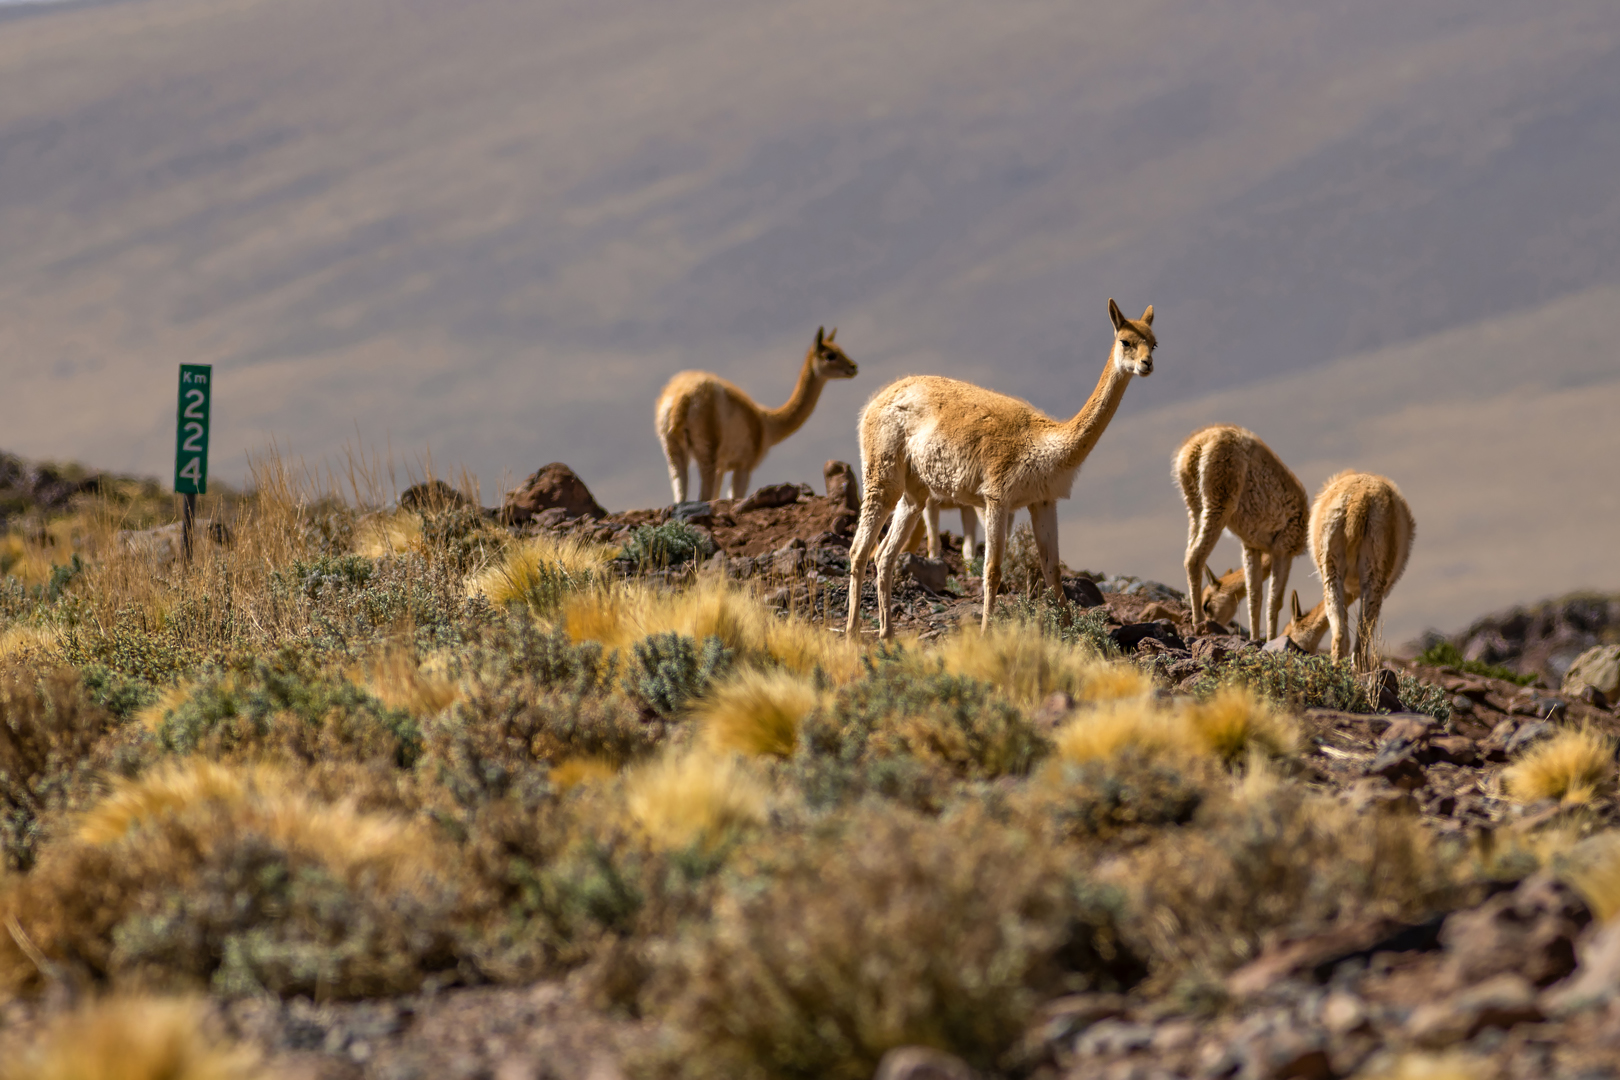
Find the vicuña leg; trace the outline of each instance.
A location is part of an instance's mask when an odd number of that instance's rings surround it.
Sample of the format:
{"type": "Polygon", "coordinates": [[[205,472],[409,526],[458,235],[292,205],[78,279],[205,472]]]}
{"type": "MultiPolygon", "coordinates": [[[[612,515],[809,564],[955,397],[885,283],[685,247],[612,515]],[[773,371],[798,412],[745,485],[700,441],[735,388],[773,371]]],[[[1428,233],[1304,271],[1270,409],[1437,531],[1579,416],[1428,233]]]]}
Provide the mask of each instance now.
{"type": "Polygon", "coordinates": [[[1249,614],[1249,632],[1252,640],[1265,641],[1265,624],[1262,617],[1264,607],[1265,579],[1263,575],[1262,562],[1265,553],[1261,549],[1251,547],[1245,544],[1242,548],[1243,562],[1249,614]]]}
{"type": "Polygon", "coordinates": [[[973,507],[963,504],[960,509],[962,519],[963,537],[963,555],[964,561],[971,559],[975,555],[977,544],[977,533],[978,517],[973,507]]]}
{"type": "Polygon", "coordinates": [[[984,521],[986,532],[986,550],[983,567],[983,608],[980,632],[987,632],[989,627],[1001,578],[1001,562],[1006,548],[1009,522],[1011,516],[1002,504],[986,500],[984,508],[984,521]]]}
{"type": "Polygon", "coordinates": [[[890,608],[894,581],[900,556],[923,510],[924,497],[908,491],[899,500],[890,523],[890,528],[877,553],[877,587],[879,610],[879,639],[889,639],[892,635],[890,608]]]}
{"type": "Polygon", "coordinates": [[[1374,665],[1377,629],[1381,613],[1381,606],[1388,584],[1375,568],[1366,565],[1369,559],[1364,546],[1360,579],[1360,591],[1358,621],[1354,650],[1354,668],[1360,672],[1370,671],[1374,665]]]}
{"type": "Polygon", "coordinates": [[[744,498],[749,491],[750,469],[734,469],[731,475],[730,497],[734,500],[744,498]]]}
{"type": "Polygon", "coordinates": [[[718,493],[721,476],[715,461],[698,458],[697,463],[700,486],[699,499],[706,502],[715,498],[718,493]]]}
{"type": "Polygon", "coordinates": [[[663,447],[667,460],[674,501],[678,503],[686,501],[687,492],[689,456],[684,443],[674,438],[663,439],[663,447]]]}
{"type": "Polygon", "coordinates": [[[1275,548],[1270,552],[1271,566],[1267,597],[1267,642],[1278,635],[1278,624],[1290,574],[1292,561],[1284,549],[1275,548]]]}
{"type": "Polygon", "coordinates": [[[1029,506],[1033,535],[1041,565],[1042,577],[1056,599],[1062,597],[1059,569],[1058,519],[1055,502],[1042,502],[1029,506]]]}
{"type": "Polygon", "coordinates": [[[924,523],[926,531],[926,556],[931,559],[937,559],[941,557],[942,549],[939,526],[939,516],[940,512],[939,501],[931,496],[924,507],[924,523]]]}
{"type": "MultiPolygon", "coordinates": [[[[1202,507],[1197,519],[1190,520],[1188,548],[1185,559],[1185,568],[1189,585],[1189,603],[1194,607],[1193,616],[1195,632],[1201,632],[1207,629],[1209,621],[1203,611],[1200,601],[1202,593],[1201,577],[1209,556],[1219,539],[1224,523],[1207,509],[1202,507]]],[[[1250,582],[1250,595],[1253,596],[1253,581],[1258,575],[1258,570],[1253,576],[1248,573],[1247,560],[1245,564],[1246,582],[1250,582]]]]}
{"type": "Polygon", "coordinates": [[[853,638],[858,631],[860,606],[866,565],[877,547],[883,522],[887,519],[902,494],[899,484],[887,483],[869,474],[864,479],[864,496],[861,504],[859,521],[849,554],[850,571],[846,636],[853,638]]]}
{"type": "Polygon", "coordinates": [[[1347,570],[1343,548],[1341,544],[1328,552],[1322,563],[1322,572],[1327,612],[1331,634],[1331,654],[1334,660],[1344,660],[1349,654],[1348,626],[1345,578],[1347,570]]]}

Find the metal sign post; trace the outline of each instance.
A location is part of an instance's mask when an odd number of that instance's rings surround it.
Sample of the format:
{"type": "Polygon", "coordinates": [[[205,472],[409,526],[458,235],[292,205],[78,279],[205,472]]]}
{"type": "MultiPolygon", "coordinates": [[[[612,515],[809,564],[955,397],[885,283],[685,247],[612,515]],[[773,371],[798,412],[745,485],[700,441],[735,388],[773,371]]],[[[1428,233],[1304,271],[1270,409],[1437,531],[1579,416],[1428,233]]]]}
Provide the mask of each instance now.
{"type": "Polygon", "coordinates": [[[197,495],[206,493],[211,394],[211,365],[195,365],[181,364],[179,375],[179,392],[174,490],[184,496],[183,519],[183,552],[187,562],[191,562],[193,551],[193,534],[197,495]]]}

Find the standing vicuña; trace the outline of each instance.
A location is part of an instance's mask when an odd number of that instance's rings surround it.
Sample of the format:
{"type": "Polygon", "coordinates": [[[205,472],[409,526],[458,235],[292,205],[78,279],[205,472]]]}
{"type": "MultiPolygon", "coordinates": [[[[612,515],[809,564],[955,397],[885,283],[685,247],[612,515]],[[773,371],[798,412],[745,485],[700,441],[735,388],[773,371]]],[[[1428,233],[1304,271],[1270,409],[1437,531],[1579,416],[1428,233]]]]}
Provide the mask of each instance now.
{"type": "MultiPolygon", "coordinates": [[[[1258,436],[1238,426],[1218,425],[1200,429],[1188,437],[1173,458],[1174,472],[1188,509],[1189,533],[1185,562],[1190,598],[1199,595],[1200,579],[1223,529],[1229,529],[1242,543],[1251,637],[1264,640],[1274,636],[1293,559],[1304,550],[1307,515],[1306,493],[1302,484],[1258,436]],[[1270,582],[1262,621],[1260,586],[1263,557],[1270,557],[1270,582]]],[[[1208,626],[1203,610],[1195,613],[1195,630],[1202,631],[1208,626]]]]}
{"type": "Polygon", "coordinates": [[[1405,571],[1415,533],[1415,522],[1409,506],[1396,485],[1385,477],[1348,470],[1331,477],[1314,501],[1309,518],[1309,539],[1311,554],[1324,585],[1324,602],[1308,613],[1301,612],[1297,592],[1293,598],[1293,619],[1284,632],[1307,651],[1315,651],[1326,627],[1332,629],[1331,649],[1334,660],[1350,656],[1347,621],[1347,606],[1358,599],[1360,604],[1354,651],[1356,669],[1364,671],[1372,669],[1374,640],[1384,598],[1405,571]]]}
{"type": "Polygon", "coordinates": [[[929,498],[981,508],[986,532],[982,628],[989,626],[1011,517],[1018,508],[1029,506],[1045,582],[1055,591],[1059,588],[1056,499],[1069,497],[1075,475],[1112,418],[1133,375],[1150,375],[1156,339],[1152,330],[1153,308],[1149,305],[1140,320],[1127,320],[1111,298],[1108,308],[1115,330],[1113,346],[1098,385],[1080,411],[1068,422],[1055,421],[1023,401],[953,379],[935,376],[906,377],[880,390],[862,411],[859,422],[865,496],[852,549],[847,633],[855,634],[865,562],[872,556],[884,518],[894,515],[877,560],[880,637],[891,636],[890,599],[897,560],[929,498]]]}
{"type": "Polygon", "coordinates": [[[859,368],[834,341],[836,327],[830,334],[819,328],[816,339],[806,356],[792,395],[782,407],[773,409],[760,406],[734,384],[712,373],[685,370],[672,377],[659,396],[656,408],[656,428],[667,460],[675,502],[686,502],[688,461],[696,461],[702,501],[717,497],[722,475],[731,472],[731,498],[746,496],[750,475],[771,448],[798,430],[810,416],[827,380],[854,378],[859,368]]]}

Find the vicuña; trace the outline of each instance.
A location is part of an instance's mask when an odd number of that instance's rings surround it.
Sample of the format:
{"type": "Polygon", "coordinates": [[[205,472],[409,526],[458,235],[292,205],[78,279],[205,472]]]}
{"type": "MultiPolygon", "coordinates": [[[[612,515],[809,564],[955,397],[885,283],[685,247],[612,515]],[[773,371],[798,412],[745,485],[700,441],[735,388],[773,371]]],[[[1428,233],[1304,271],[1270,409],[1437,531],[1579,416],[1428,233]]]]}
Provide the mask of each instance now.
{"type": "Polygon", "coordinates": [[[657,432],[667,460],[675,502],[686,502],[688,462],[696,461],[702,501],[717,497],[722,475],[731,472],[730,496],[735,499],[747,494],[751,474],[771,448],[798,430],[809,418],[828,379],[854,378],[859,368],[835,342],[836,327],[830,334],[821,329],[805,358],[793,391],[786,404],[774,409],[760,406],[736,385],[712,373],[686,370],[673,376],[659,395],[655,412],[657,432]]]}
{"type": "Polygon", "coordinates": [[[1415,521],[1407,502],[1396,485],[1385,477],[1348,470],[1331,477],[1316,498],[1309,517],[1309,540],[1311,555],[1324,586],[1324,601],[1310,612],[1302,612],[1296,591],[1292,599],[1292,619],[1284,632],[1307,651],[1315,651],[1326,629],[1331,629],[1331,654],[1336,660],[1351,655],[1347,621],[1348,604],[1360,601],[1354,649],[1355,668],[1370,671],[1382,603],[1405,570],[1415,533],[1415,521]]]}
{"type": "Polygon", "coordinates": [[[896,381],[878,392],[862,411],[858,424],[865,496],[851,553],[847,634],[856,633],[864,567],[876,547],[884,519],[894,515],[877,560],[879,634],[891,636],[890,598],[899,555],[930,498],[980,509],[985,528],[982,628],[989,628],[1011,516],[1018,508],[1029,506],[1044,579],[1055,592],[1059,587],[1056,499],[1068,498],[1076,474],[1113,417],[1132,376],[1151,374],[1156,343],[1151,305],[1139,320],[1128,320],[1111,298],[1108,307],[1114,328],[1114,343],[1096,388],[1079,412],[1067,422],[1051,419],[1026,402],[961,381],[939,376],[913,376],[896,381]]]}
{"type": "MultiPolygon", "coordinates": [[[[1185,563],[1190,598],[1197,595],[1208,558],[1223,530],[1230,530],[1242,544],[1251,636],[1260,639],[1274,638],[1292,562],[1306,547],[1307,502],[1304,486],[1268,446],[1252,432],[1236,426],[1218,425],[1197,430],[1185,440],[1173,459],[1174,472],[1188,510],[1189,532],[1185,563]],[[1261,563],[1269,556],[1269,588],[1262,622],[1260,582],[1265,571],[1261,563]]],[[[1207,618],[1202,611],[1195,613],[1195,631],[1207,630],[1207,618]]]]}

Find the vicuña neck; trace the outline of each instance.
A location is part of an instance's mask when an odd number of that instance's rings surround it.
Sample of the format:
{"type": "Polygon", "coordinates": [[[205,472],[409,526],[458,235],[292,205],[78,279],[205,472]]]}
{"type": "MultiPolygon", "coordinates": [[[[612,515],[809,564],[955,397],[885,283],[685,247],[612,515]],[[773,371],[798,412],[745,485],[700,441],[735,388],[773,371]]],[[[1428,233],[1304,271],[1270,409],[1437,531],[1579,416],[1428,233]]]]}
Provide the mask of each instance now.
{"type": "Polygon", "coordinates": [[[767,443],[774,445],[791,435],[803,425],[814,410],[825,382],[816,372],[814,362],[815,357],[813,352],[806,357],[791,397],[779,408],[763,410],[767,443]]]}
{"type": "Polygon", "coordinates": [[[1104,370],[1095,389],[1081,409],[1064,427],[1068,442],[1064,463],[1069,467],[1078,467],[1090,453],[1115,414],[1132,375],[1116,365],[1112,349],[1104,370]]]}

